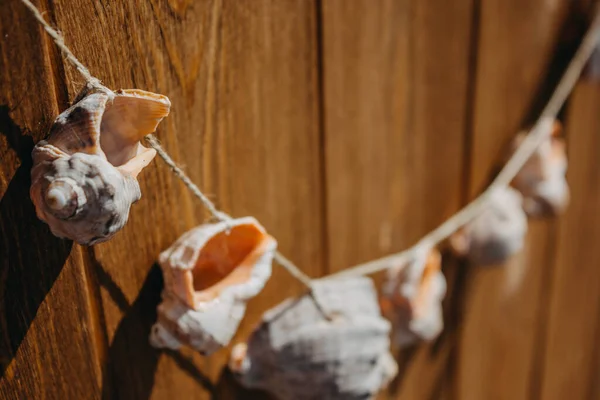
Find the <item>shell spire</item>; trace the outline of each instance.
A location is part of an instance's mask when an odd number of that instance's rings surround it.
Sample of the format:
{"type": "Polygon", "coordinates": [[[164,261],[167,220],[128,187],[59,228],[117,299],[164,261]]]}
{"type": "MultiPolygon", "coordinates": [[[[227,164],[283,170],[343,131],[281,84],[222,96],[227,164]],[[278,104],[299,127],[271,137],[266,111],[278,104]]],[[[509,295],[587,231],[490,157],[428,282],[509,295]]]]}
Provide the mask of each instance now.
{"type": "Polygon", "coordinates": [[[154,131],[161,120],[169,114],[170,104],[168,97],[138,90],[121,90],[116,92],[96,91],[79,95],[80,100],[57,117],[46,139],[38,143],[33,150],[32,184],[30,194],[39,218],[48,224],[56,236],[72,239],[81,244],[90,245],[108,240],[125,225],[131,205],[140,199],[141,193],[136,178],[140,171],[151,162],[155,154],[155,150],[143,147],[140,142],[143,136],[154,131]]]}
{"type": "Polygon", "coordinates": [[[86,204],[87,200],[85,193],[81,189],[76,182],[68,178],[57,179],[50,183],[45,191],[44,196],[46,204],[53,214],[61,218],[65,219],[73,217],[77,212],[80,209],[86,204]]]}

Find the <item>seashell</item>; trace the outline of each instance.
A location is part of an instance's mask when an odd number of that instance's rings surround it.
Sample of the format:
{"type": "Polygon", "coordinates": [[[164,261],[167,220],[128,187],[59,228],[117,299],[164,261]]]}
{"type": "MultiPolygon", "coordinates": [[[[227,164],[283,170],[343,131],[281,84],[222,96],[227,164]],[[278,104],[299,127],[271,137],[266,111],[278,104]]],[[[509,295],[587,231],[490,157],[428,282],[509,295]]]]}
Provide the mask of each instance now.
{"type": "MultiPolygon", "coordinates": [[[[551,215],[556,215],[565,209],[569,201],[569,188],[566,180],[567,160],[565,141],[560,135],[562,128],[560,122],[554,120],[552,124],[547,124],[548,128],[552,130],[547,137],[528,160],[513,180],[512,184],[523,196],[523,208],[529,216],[536,217],[551,215]]],[[[513,144],[514,150],[523,140],[525,135],[518,135],[513,144]]]]}
{"type": "Polygon", "coordinates": [[[114,93],[101,91],[87,94],[79,101],[56,118],[47,138],[36,145],[32,151],[33,163],[30,193],[38,217],[48,224],[54,235],[74,240],[81,244],[90,245],[108,240],[126,224],[131,204],[140,199],[141,193],[136,177],[144,167],[151,162],[156,152],[141,145],[140,140],[144,135],[154,132],[159,122],[169,113],[170,103],[168,97],[139,90],[121,90],[114,93]]]}
{"type": "Polygon", "coordinates": [[[381,317],[374,285],[370,279],[359,277],[358,278],[315,281],[313,292],[296,299],[289,299],[264,314],[261,325],[253,332],[248,342],[234,346],[229,366],[240,383],[249,388],[266,390],[280,399],[304,400],[309,399],[370,399],[397,374],[397,366],[389,351],[390,323],[381,317]],[[325,310],[329,319],[323,313],[322,309],[315,304],[315,298],[325,310]]]}
{"type": "Polygon", "coordinates": [[[492,191],[485,210],[471,222],[453,235],[450,239],[450,245],[457,254],[467,256],[470,262],[479,265],[493,265],[503,263],[511,256],[522,249],[527,228],[527,217],[522,208],[522,196],[514,189],[508,187],[492,191]]]}
{"type": "Polygon", "coordinates": [[[191,230],[184,234],[168,249],[160,254],[159,263],[163,272],[165,284],[162,301],[158,307],[158,320],[151,332],[150,342],[154,347],[177,349],[186,344],[205,354],[210,354],[229,343],[245,313],[246,303],[260,292],[271,275],[271,265],[277,243],[253,217],[246,217],[229,221],[202,225],[191,230]]]}
{"type": "Polygon", "coordinates": [[[383,295],[381,303],[384,316],[392,321],[394,333],[393,337],[396,344],[401,347],[410,345],[419,340],[431,341],[441,333],[443,326],[442,301],[446,293],[446,281],[441,269],[441,255],[437,249],[427,249],[418,253],[414,260],[404,265],[398,265],[388,270],[387,278],[383,286],[383,295]]]}

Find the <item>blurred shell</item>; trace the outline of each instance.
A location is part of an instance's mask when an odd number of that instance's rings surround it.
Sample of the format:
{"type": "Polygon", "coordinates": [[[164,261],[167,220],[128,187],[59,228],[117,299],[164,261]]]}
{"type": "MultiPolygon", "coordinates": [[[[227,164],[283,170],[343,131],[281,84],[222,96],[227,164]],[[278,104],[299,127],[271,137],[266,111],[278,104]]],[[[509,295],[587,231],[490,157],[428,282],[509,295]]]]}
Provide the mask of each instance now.
{"type": "Polygon", "coordinates": [[[150,340],[153,347],[177,349],[186,344],[205,354],[210,354],[229,343],[236,331],[245,312],[247,301],[259,293],[271,275],[271,265],[277,243],[253,217],[247,217],[231,221],[202,225],[189,231],[182,236],[168,249],[161,253],[159,260],[164,276],[165,284],[162,301],[158,308],[158,320],[152,330],[150,340]]]}
{"type": "Polygon", "coordinates": [[[374,286],[369,278],[358,278],[315,281],[313,295],[331,319],[327,320],[308,293],[298,299],[290,299],[264,314],[262,323],[252,334],[247,344],[239,344],[234,347],[230,364],[236,378],[246,387],[266,390],[280,399],[370,399],[397,374],[397,366],[389,351],[390,323],[381,317],[374,286]]]}
{"type": "MultiPolygon", "coordinates": [[[[549,215],[556,215],[565,209],[569,201],[569,188],[566,180],[567,158],[564,138],[559,137],[562,129],[559,121],[546,124],[553,132],[548,132],[548,136],[536,150],[513,180],[512,184],[523,196],[523,207],[527,214],[534,217],[549,215]]],[[[519,135],[512,144],[515,150],[523,140],[525,135],[519,135]]]]}
{"type": "Polygon", "coordinates": [[[383,297],[381,301],[384,316],[392,320],[395,344],[401,347],[409,345],[419,340],[431,340],[437,337],[443,329],[442,301],[446,292],[446,281],[441,269],[441,255],[437,249],[422,250],[413,261],[390,269],[383,287],[383,297]]]}
{"type": "Polygon", "coordinates": [[[527,231],[527,217],[522,208],[522,198],[519,192],[511,188],[502,188],[492,192],[488,201],[486,209],[472,221],[452,236],[450,242],[454,251],[460,255],[467,256],[470,262],[479,265],[496,265],[504,262],[511,256],[522,249],[525,235],[527,231]]]}
{"type": "Polygon", "coordinates": [[[54,235],[74,240],[81,244],[90,245],[108,240],[126,224],[131,204],[140,199],[141,193],[136,177],[143,168],[150,163],[155,155],[155,150],[143,147],[140,142],[143,136],[153,132],[161,120],[169,113],[170,103],[167,97],[138,90],[122,90],[114,93],[96,92],[83,95],[82,99],[57,117],[46,140],[40,141],[33,150],[32,184],[30,194],[39,218],[48,224],[54,235]]]}

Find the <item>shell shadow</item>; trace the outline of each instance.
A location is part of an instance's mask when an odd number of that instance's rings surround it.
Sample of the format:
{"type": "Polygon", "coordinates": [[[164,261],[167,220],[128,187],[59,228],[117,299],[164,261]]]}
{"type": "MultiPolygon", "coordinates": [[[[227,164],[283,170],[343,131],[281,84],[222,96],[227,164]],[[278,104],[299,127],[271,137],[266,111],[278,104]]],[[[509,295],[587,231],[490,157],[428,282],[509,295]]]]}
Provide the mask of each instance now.
{"type": "Polygon", "coordinates": [[[126,298],[118,286],[102,268],[100,264],[96,263],[95,268],[96,277],[100,286],[104,287],[124,314],[116,330],[108,351],[107,361],[103,369],[102,388],[102,399],[109,399],[119,398],[128,399],[145,399],[150,398],[154,384],[154,378],[160,355],[164,354],[174,359],[179,368],[201,384],[208,391],[212,394],[213,386],[210,380],[195,366],[193,362],[177,351],[160,351],[150,346],[149,341],[150,330],[156,319],[156,308],[160,301],[162,289],[164,285],[161,271],[158,265],[154,264],[150,270],[135,301],[131,305],[127,304],[126,298]]]}
{"type": "MultiPolygon", "coordinates": [[[[567,66],[575,53],[590,23],[590,16],[594,14],[593,10],[595,6],[592,1],[587,4],[584,2],[571,2],[569,6],[567,14],[558,30],[557,41],[555,44],[553,53],[549,62],[544,76],[539,83],[534,96],[525,114],[522,119],[523,126],[527,126],[533,123],[543,109],[546,103],[565,71],[567,66]]],[[[584,77],[586,73],[584,70],[584,77]]]]}
{"type": "Polygon", "coordinates": [[[154,381],[154,376],[160,352],[150,346],[147,340],[151,326],[156,317],[156,307],[160,300],[160,294],[163,285],[162,276],[155,265],[151,268],[137,297],[133,304],[129,305],[125,296],[109,274],[105,272],[100,264],[96,263],[95,273],[99,284],[106,289],[110,296],[124,313],[124,317],[120,321],[108,350],[107,359],[103,369],[102,394],[103,399],[123,398],[134,399],[145,399],[150,397],[154,381]]]}
{"type": "Polygon", "coordinates": [[[23,129],[16,125],[9,115],[10,109],[5,105],[0,105],[0,134],[6,137],[8,144],[17,153],[21,163],[0,200],[0,333],[0,378],[4,376],[5,370],[13,359],[36,314],[38,309],[56,280],[71,251],[72,242],[55,237],[46,225],[37,218],[34,207],[29,196],[31,160],[31,151],[35,143],[31,136],[23,134],[23,129]]]}
{"type": "Polygon", "coordinates": [[[256,389],[247,389],[240,385],[228,367],[224,367],[215,386],[211,400],[229,399],[242,400],[246,399],[261,400],[276,400],[269,393],[256,389]]]}

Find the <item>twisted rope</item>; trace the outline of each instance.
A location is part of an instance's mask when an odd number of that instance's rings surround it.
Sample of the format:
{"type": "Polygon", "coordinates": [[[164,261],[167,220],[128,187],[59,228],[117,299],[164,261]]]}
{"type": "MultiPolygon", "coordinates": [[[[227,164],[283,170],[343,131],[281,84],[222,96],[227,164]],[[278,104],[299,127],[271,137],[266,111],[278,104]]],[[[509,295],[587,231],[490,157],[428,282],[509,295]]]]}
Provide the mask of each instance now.
{"type": "MultiPolygon", "coordinates": [[[[484,210],[492,193],[496,190],[507,187],[515,176],[550,132],[550,126],[573,89],[586,63],[600,39],[600,14],[596,12],[594,19],[560,81],[536,122],[520,145],[488,188],[466,206],[425,236],[411,247],[401,252],[354,266],[340,272],[329,275],[319,279],[327,279],[367,275],[388,269],[397,265],[402,265],[411,260],[424,248],[431,248],[447,238],[460,228],[474,219],[484,210]]],[[[159,156],[190,191],[200,201],[213,217],[220,221],[230,221],[231,217],[217,208],[214,204],[173,160],[154,135],[150,134],[145,137],[149,145],[156,150],[159,156]]],[[[76,67],[89,86],[102,90],[109,91],[73,54],[65,44],[62,35],[47,23],[38,9],[28,0],[19,0],[27,7],[64,54],[67,60],[76,67]]],[[[312,291],[313,280],[291,261],[278,251],[273,258],[295,278],[312,291]]]]}

